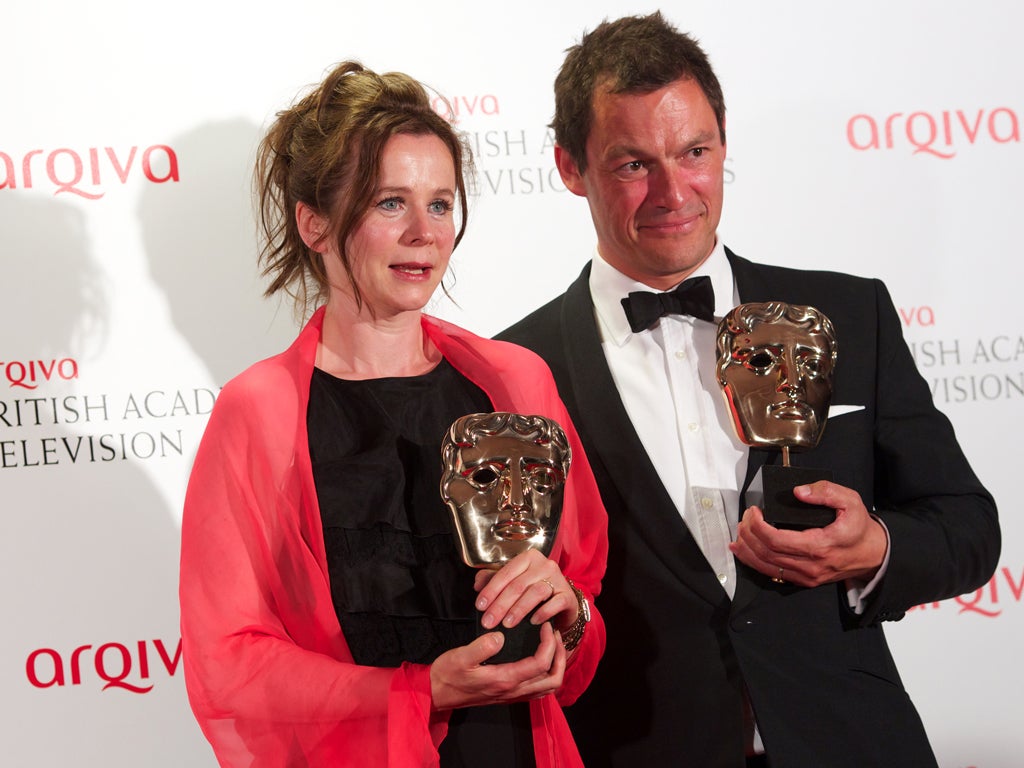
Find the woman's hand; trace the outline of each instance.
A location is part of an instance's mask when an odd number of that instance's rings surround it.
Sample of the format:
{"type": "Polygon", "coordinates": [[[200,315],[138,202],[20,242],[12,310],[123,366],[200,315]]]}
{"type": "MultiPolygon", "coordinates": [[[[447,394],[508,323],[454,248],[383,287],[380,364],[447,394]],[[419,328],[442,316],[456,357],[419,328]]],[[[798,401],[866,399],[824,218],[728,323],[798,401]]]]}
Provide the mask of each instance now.
{"type": "Polygon", "coordinates": [[[497,571],[481,570],[476,574],[475,589],[479,592],[475,607],[484,614],[480,623],[487,630],[498,626],[513,627],[537,607],[530,623],[537,625],[550,620],[556,629],[565,630],[577,619],[579,602],[556,562],[531,549],[515,557],[497,571]]]}
{"type": "Polygon", "coordinates": [[[579,603],[557,563],[535,550],[529,550],[514,558],[497,571],[482,570],[477,573],[475,587],[478,592],[476,607],[482,614],[481,624],[486,629],[515,626],[532,612],[531,624],[541,625],[540,644],[532,656],[511,663],[489,664],[484,663],[501,650],[505,638],[499,631],[479,636],[473,643],[442,653],[430,667],[432,698],[435,708],[440,709],[511,702],[540,697],[554,692],[561,686],[568,655],[555,628],[564,629],[572,625],[578,615],[579,603]]]}
{"type": "Polygon", "coordinates": [[[442,653],[430,667],[431,694],[434,708],[440,710],[470,706],[506,703],[542,697],[557,690],[562,683],[567,655],[560,638],[548,622],[541,627],[541,641],[535,655],[511,663],[487,665],[483,663],[500,650],[505,640],[501,632],[491,632],[479,637],[471,643],[442,653]]]}

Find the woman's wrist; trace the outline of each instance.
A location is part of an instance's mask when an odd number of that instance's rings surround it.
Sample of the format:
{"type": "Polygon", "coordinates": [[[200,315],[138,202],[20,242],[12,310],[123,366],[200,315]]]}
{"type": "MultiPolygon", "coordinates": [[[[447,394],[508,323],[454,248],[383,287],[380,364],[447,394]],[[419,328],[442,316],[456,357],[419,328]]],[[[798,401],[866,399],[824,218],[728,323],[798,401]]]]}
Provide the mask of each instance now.
{"type": "Polygon", "coordinates": [[[589,602],[581,589],[577,587],[571,579],[567,579],[567,583],[575,595],[578,602],[578,612],[575,621],[561,633],[562,642],[567,652],[571,652],[577,647],[582,639],[590,619],[590,613],[589,602]]]}

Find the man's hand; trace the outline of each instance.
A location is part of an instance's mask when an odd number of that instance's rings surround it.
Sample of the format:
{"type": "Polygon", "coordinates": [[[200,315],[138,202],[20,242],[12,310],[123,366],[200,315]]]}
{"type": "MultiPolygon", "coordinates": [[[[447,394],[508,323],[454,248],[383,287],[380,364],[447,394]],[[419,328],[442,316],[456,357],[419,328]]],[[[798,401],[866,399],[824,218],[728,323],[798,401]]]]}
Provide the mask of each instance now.
{"type": "Polygon", "coordinates": [[[836,520],[827,526],[799,531],[778,529],[764,521],[763,512],[757,507],[747,508],[738,527],[736,541],[730,544],[730,549],[739,560],[767,576],[807,587],[850,579],[870,582],[883,562],[888,544],[886,534],[881,524],[869,514],[857,492],[829,481],[820,481],[813,484],[795,487],[794,494],[799,501],[826,506],[836,510],[836,520]]]}

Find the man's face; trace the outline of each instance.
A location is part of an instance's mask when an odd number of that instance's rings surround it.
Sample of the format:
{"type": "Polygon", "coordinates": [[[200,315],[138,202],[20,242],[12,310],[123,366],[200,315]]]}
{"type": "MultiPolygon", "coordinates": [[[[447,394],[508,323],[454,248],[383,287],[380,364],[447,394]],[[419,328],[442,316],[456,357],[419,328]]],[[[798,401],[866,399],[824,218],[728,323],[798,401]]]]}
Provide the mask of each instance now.
{"type": "Polygon", "coordinates": [[[612,94],[599,84],[593,98],[593,121],[586,147],[588,166],[583,175],[562,147],[556,146],[556,163],[568,189],[588,199],[602,257],[625,275],[662,291],[679,283],[709,256],[714,246],[722,208],[725,149],[712,107],[696,81],[683,79],[650,93],[612,94]]]}
{"type": "Polygon", "coordinates": [[[745,444],[760,447],[780,447],[784,445],[798,449],[809,449],[816,446],[822,434],[831,398],[832,366],[831,349],[827,337],[785,319],[772,323],[758,322],[752,332],[736,334],[732,340],[731,363],[722,371],[723,387],[731,408],[737,432],[745,444]]]}
{"type": "Polygon", "coordinates": [[[551,445],[539,445],[529,438],[512,434],[505,436],[486,436],[477,438],[476,445],[459,449],[441,494],[454,512],[466,562],[475,567],[498,566],[531,547],[546,554],[550,552],[561,511],[562,494],[565,478],[559,458],[551,445]]]}

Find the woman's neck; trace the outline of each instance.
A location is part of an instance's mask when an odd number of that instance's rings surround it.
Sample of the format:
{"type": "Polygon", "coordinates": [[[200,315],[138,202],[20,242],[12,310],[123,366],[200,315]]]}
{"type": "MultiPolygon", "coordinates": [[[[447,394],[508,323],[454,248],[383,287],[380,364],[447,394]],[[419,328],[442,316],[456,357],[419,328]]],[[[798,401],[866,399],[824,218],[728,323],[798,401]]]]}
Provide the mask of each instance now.
{"type": "Polygon", "coordinates": [[[403,377],[421,375],[433,369],[441,359],[441,354],[423,332],[421,324],[421,312],[405,312],[386,318],[372,318],[365,304],[357,314],[338,302],[329,302],[326,308],[321,339],[317,350],[316,367],[338,378],[360,380],[388,377],[403,377]]]}

